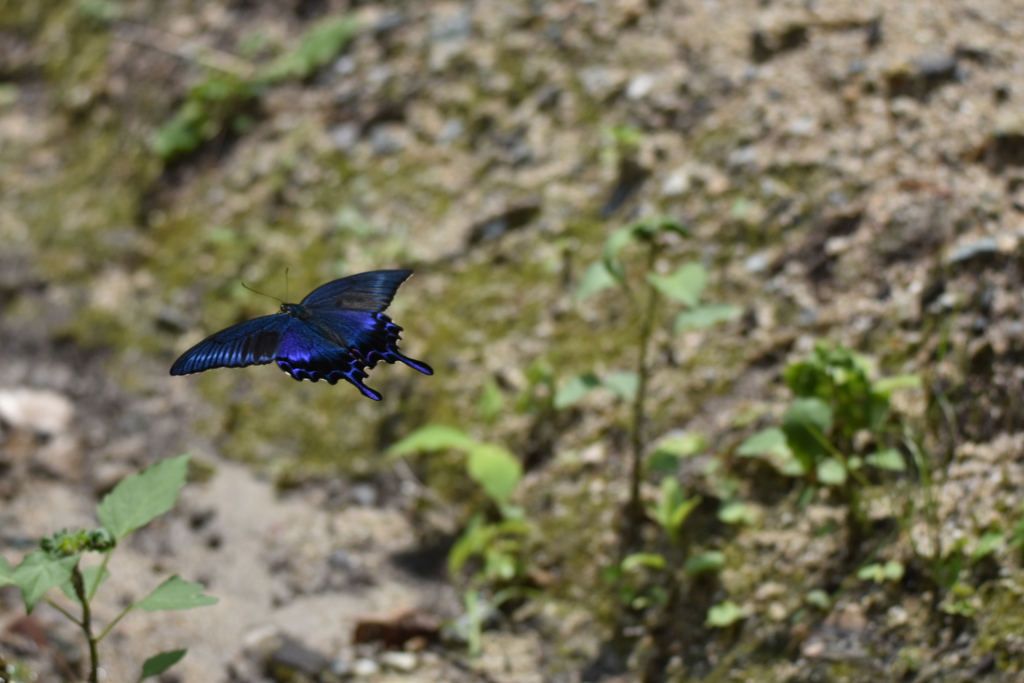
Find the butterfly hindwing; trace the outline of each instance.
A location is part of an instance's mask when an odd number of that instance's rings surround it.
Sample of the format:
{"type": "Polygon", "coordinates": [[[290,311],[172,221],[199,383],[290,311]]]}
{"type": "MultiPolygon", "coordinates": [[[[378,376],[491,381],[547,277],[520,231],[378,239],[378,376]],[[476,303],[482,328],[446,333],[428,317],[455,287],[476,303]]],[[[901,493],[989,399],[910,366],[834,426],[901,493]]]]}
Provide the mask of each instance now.
{"type": "Polygon", "coordinates": [[[270,363],[276,359],[281,341],[296,319],[286,314],[275,314],[254,319],[229,327],[208,337],[194,346],[179,357],[170,370],[171,375],[182,375],[195,373],[218,367],[243,367],[270,363]]]}
{"type": "Polygon", "coordinates": [[[301,305],[310,309],[340,309],[373,313],[385,310],[390,304],[399,286],[412,275],[412,270],[379,270],[355,275],[335,280],[319,287],[302,300],[301,305]]]}

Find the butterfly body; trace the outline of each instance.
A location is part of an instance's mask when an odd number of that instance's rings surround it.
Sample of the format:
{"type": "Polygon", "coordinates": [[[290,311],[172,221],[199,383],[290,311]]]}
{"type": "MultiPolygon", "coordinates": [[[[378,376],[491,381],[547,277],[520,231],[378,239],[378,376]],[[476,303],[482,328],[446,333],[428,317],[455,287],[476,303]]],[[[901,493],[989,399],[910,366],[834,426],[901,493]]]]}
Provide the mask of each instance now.
{"type": "Polygon", "coordinates": [[[368,399],[381,400],[381,394],[363,384],[367,368],[373,369],[380,360],[391,364],[401,362],[427,375],[434,373],[428,364],[402,355],[397,346],[402,329],[382,312],[390,303],[398,288],[413,272],[406,269],[368,272],[333,281],[316,289],[298,304],[282,303],[279,313],[243,322],[212,335],[182,354],[171,368],[171,375],[185,375],[219,367],[244,367],[274,362],[296,380],[326,381],[332,385],[342,379],[354,384],[368,399]]]}

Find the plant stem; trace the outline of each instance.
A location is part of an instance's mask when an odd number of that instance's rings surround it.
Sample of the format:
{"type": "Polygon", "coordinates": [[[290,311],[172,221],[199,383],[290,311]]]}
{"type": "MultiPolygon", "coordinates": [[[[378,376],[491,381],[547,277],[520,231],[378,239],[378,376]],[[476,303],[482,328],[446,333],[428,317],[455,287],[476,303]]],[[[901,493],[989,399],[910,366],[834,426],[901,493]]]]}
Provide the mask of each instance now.
{"type": "Polygon", "coordinates": [[[76,594],[82,606],[82,613],[81,626],[86,636],[88,642],[90,655],[90,668],[89,683],[98,683],[98,660],[97,641],[93,636],[91,628],[91,612],[82,574],[76,563],[72,575],[72,583],[76,594]]]}
{"type": "Polygon", "coordinates": [[[47,596],[43,596],[43,600],[60,612],[77,626],[82,627],[82,623],[75,617],[73,615],[47,596]]]}
{"type": "Polygon", "coordinates": [[[90,600],[94,597],[100,585],[103,580],[103,576],[112,553],[113,548],[104,553],[103,559],[100,567],[98,571],[93,585],[88,588],[88,596],[90,600]]]}
{"type": "MultiPolygon", "coordinates": [[[[623,556],[638,543],[639,531],[645,515],[640,493],[643,465],[645,409],[646,397],[649,374],[648,359],[648,347],[654,326],[655,316],[659,301],[659,290],[648,284],[648,296],[641,326],[639,341],[639,356],[637,364],[638,385],[632,408],[632,421],[630,438],[632,462],[631,473],[630,498],[627,508],[623,541],[623,556]]],[[[658,255],[658,245],[652,240],[649,246],[646,274],[652,272],[658,255]]]]}
{"type": "Polygon", "coordinates": [[[131,611],[133,610],[137,603],[133,603],[127,607],[108,625],[100,635],[94,639],[98,643],[104,639],[105,637],[117,623],[131,611]]]}

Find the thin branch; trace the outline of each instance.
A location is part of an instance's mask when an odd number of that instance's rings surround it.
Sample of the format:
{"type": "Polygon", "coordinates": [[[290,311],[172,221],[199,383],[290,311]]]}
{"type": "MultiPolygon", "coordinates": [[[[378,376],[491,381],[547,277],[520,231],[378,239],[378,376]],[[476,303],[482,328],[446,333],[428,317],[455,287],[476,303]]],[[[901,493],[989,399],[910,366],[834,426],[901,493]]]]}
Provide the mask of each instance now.
{"type": "Polygon", "coordinates": [[[81,627],[82,623],[73,615],[47,596],[43,596],[43,600],[63,614],[66,617],[78,626],[81,627]]]}
{"type": "Polygon", "coordinates": [[[124,609],[103,631],[96,639],[97,643],[103,640],[106,636],[120,620],[133,610],[136,605],[135,602],[124,609]]]}
{"type": "Polygon", "coordinates": [[[123,40],[154,49],[185,60],[197,63],[202,66],[233,75],[243,79],[249,79],[255,75],[256,69],[251,63],[231,53],[202,45],[196,41],[185,39],[168,32],[137,24],[127,24],[128,31],[118,37],[123,40]]]}

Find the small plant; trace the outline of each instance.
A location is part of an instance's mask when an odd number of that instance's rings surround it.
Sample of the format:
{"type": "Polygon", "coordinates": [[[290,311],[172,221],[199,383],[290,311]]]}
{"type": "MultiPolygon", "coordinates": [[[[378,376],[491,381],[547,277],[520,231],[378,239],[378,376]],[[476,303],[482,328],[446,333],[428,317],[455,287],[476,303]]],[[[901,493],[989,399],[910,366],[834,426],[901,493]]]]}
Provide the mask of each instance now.
{"type": "MultiPolygon", "coordinates": [[[[97,515],[103,527],[92,530],[60,531],[40,541],[40,549],[26,556],[15,569],[0,556],[0,586],[11,584],[20,587],[27,612],[31,613],[38,602],[44,600],[81,628],[88,645],[90,660],[89,683],[97,683],[99,663],[98,646],[118,622],[134,609],[147,611],[178,610],[215,604],[217,599],[203,594],[201,585],[188,582],[176,576],[170,577],[144,598],[129,605],[99,633],[92,619],[92,603],[99,589],[110,576],[107,566],[116,545],[131,533],[172,508],[186,479],[189,456],[183,455],[162,461],[137,474],[125,478],[97,505],[97,515]],[[49,597],[46,592],[58,587],[81,612],[79,617],[49,597]],[[86,553],[99,553],[103,558],[99,566],[81,567],[81,561],[86,553]]],[[[145,661],[138,680],[159,675],[183,658],[187,651],[182,649],[160,653],[145,661]]]]}
{"type": "Polygon", "coordinates": [[[784,414],[781,428],[771,427],[755,433],[736,449],[736,456],[762,458],[784,475],[809,478],[813,483],[828,486],[843,486],[851,476],[864,486],[868,483],[862,471],[866,465],[880,471],[905,471],[906,465],[903,455],[894,447],[886,445],[895,426],[890,410],[890,395],[898,389],[920,387],[920,378],[914,374],[872,380],[873,368],[869,360],[840,345],[833,348],[820,341],[808,359],[791,364],[782,375],[796,397],[784,414]],[[865,446],[858,446],[858,435],[864,435],[865,446]]]}
{"type": "Polygon", "coordinates": [[[439,425],[431,425],[415,431],[391,447],[388,456],[400,456],[416,452],[434,452],[442,450],[465,451],[467,473],[482,489],[498,512],[497,519],[483,511],[474,513],[462,534],[449,551],[448,564],[450,574],[456,579],[471,562],[476,567],[470,575],[464,597],[466,608],[465,634],[472,657],[480,654],[480,634],[486,617],[510,599],[528,597],[536,593],[525,586],[527,572],[526,545],[535,528],[524,518],[524,510],[511,504],[510,500],[522,476],[522,466],[515,456],[502,447],[477,441],[461,430],[439,425]]]}
{"type": "Polygon", "coordinates": [[[632,309],[640,312],[637,338],[638,356],[634,370],[615,372],[600,378],[591,372],[568,380],[556,393],[555,407],[564,408],[576,403],[592,389],[604,388],[631,405],[630,434],[631,465],[630,470],[630,495],[623,533],[623,549],[630,549],[637,546],[639,527],[646,514],[640,496],[646,438],[645,429],[648,383],[652,368],[650,346],[663,296],[686,307],[675,319],[674,331],[703,328],[740,315],[737,307],[701,303],[708,276],[703,266],[695,262],[685,263],[673,274],[666,276],[655,273],[655,267],[665,248],[665,241],[669,236],[688,237],[690,232],[678,222],[667,218],[656,218],[639,222],[614,232],[606,240],[603,258],[590,266],[581,279],[576,294],[578,302],[604,290],[614,288],[623,292],[630,302],[632,309]],[[623,248],[633,244],[640,245],[645,252],[642,286],[631,280],[619,255],[623,248]]]}
{"type": "Polygon", "coordinates": [[[157,155],[167,161],[192,151],[227,130],[242,135],[254,125],[254,113],[264,92],[273,86],[291,79],[307,79],[338,56],[359,30],[359,22],[348,16],[327,19],[313,26],[296,48],[277,57],[264,67],[224,70],[209,62],[203,78],[191,88],[184,102],[169,121],[159,128],[150,140],[150,146],[157,155]]]}

